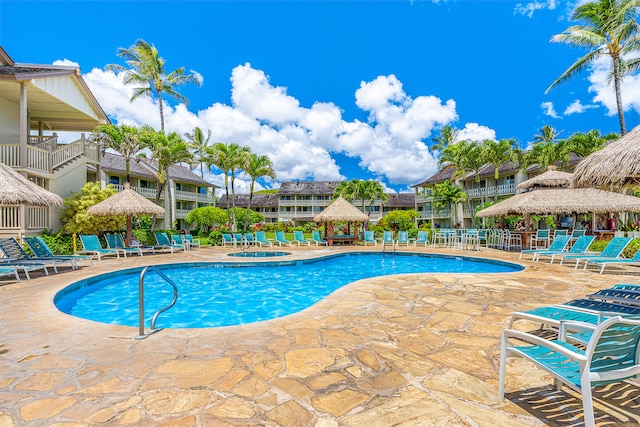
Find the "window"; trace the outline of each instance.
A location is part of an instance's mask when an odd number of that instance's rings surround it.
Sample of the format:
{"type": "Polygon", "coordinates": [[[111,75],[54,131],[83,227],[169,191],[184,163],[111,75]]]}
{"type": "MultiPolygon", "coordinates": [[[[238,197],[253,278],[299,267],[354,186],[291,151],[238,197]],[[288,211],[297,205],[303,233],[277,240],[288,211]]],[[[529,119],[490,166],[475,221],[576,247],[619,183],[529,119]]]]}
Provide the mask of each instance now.
{"type": "Polygon", "coordinates": [[[280,200],[287,201],[288,201],[292,200],[292,196],[288,195],[282,195],[284,196],[280,196],[280,200]]]}
{"type": "Polygon", "coordinates": [[[109,178],[109,184],[118,185],[120,184],[120,179],[118,176],[110,175],[109,178]]]}
{"type": "Polygon", "coordinates": [[[309,206],[298,206],[297,208],[297,212],[311,212],[311,207],[309,206]]]}
{"type": "Polygon", "coordinates": [[[322,201],[326,200],[330,200],[330,196],[326,195],[316,195],[315,197],[314,195],[314,200],[322,200],[322,201]]]}
{"type": "Polygon", "coordinates": [[[308,195],[301,195],[303,196],[299,196],[298,195],[297,200],[303,200],[305,201],[312,200],[312,196],[308,195]]]}

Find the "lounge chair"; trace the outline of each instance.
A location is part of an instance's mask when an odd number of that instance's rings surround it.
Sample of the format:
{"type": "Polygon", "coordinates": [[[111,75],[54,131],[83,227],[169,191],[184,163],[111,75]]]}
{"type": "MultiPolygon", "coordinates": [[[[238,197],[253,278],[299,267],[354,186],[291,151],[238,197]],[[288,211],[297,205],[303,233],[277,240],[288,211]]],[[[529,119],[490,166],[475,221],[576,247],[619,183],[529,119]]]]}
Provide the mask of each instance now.
{"type": "Polygon", "coordinates": [[[550,257],[550,263],[553,263],[556,256],[560,256],[561,258],[566,255],[571,255],[588,254],[588,249],[591,244],[594,240],[596,236],[589,236],[583,235],[578,238],[568,251],[553,251],[547,250],[537,251],[534,256],[533,260],[538,261],[541,256],[546,256],[550,257]]]}
{"type": "Polygon", "coordinates": [[[171,240],[172,244],[177,245],[184,245],[186,249],[184,250],[186,251],[190,250],[191,246],[190,242],[186,240],[182,234],[174,234],[176,235],[171,235],[171,240]]]}
{"type": "Polygon", "coordinates": [[[12,269],[16,271],[16,273],[21,272],[24,274],[27,280],[30,280],[30,271],[44,270],[46,276],[49,276],[48,270],[46,265],[42,263],[38,263],[27,261],[17,261],[10,259],[0,259],[0,268],[6,270],[12,269]]]}
{"type": "Polygon", "coordinates": [[[27,237],[23,238],[23,239],[34,255],[36,260],[39,258],[54,257],[62,259],[70,259],[74,261],[76,269],[78,261],[89,261],[90,264],[93,265],[93,261],[91,255],[55,255],[48,246],[46,242],[39,236],[32,237],[27,237]]]}
{"type": "Polygon", "coordinates": [[[302,244],[306,244],[304,245],[310,246],[310,242],[305,239],[302,231],[294,231],[294,237],[293,242],[297,243],[298,247],[299,246],[302,244]]]}
{"type": "Polygon", "coordinates": [[[126,247],[122,239],[118,233],[108,233],[104,235],[107,246],[109,249],[113,249],[121,251],[125,258],[127,254],[136,254],[142,256],[143,254],[141,248],[126,247]]]}
{"type": "Polygon", "coordinates": [[[426,247],[428,245],[429,241],[429,233],[426,231],[418,231],[417,239],[415,240],[414,241],[414,247],[418,245],[418,244],[422,244],[426,247]]]}
{"type": "Polygon", "coordinates": [[[561,265],[565,259],[576,260],[575,268],[577,269],[581,261],[585,262],[596,259],[607,259],[618,258],[631,241],[631,238],[621,237],[614,237],[607,245],[600,254],[594,255],[566,255],[562,257],[561,265]]]}
{"type": "Polygon", "coordinates": [[[63,263],[69,263],[72,268],[76,268],[73,260],[54,257],[39,258],[39,259],[29,257],[17,241],[13,238],[0,238],[0,249],[7,261],[3,262],[9,262],[14,265],[21,265],[28,264],[41,265],[45,264],[53,267],[54,272],[58,273],[57,265],[63,263]]]}
{"type": "Polygon", "coordinates": [[[320,235],[319,231],[312,231],[312,239],[308,239],[308,241],[313,243],[317,246],[320,245],[328,245],[328,242],[322,239],[321,235],[320,235]]]}
{"type": "Polygon", "coordinates": [[[232,235],[234,242],[235,240],[236,245],[240,245],[241,246],[245,245],[245,241],[244,236],[242,233],[233,233],[232,235]]]}
{"type": "Polygon", "coordinates": [[[18,283],[20,280],[18,273],[18,268],[16,267],[11,267],[8,266],[4,267],[0,267],[0,277],[11,276],[13,276],[18,283]]]}
{"type": "Polygon", "coordinates": [[[225,233],[223,233],[222,236],[222,243],[223,247],[227,246],[227,245],[235,247],[236,246],[236,242],[231,234],[225,233]]]}
{"type": "Polygon", "coordinates": [[[377,245],[377,241],[375,237],[374,231],[369,230],[365,231],[364,230],[363,238],[361,241],[364,246],[367,246],[368,244],[377,245]]]}
{"type": "MultiPolygon", "coordinates": [[[[548,249],[542,252],[564,252],[570,240],[570,236],[564,235],[559,235],[554,238],[548,249]]],[[[536,254],[540,251],[536,249],[529,249],[525,250],[521,250],[519,258],[521,259],[523,255],[528,254],[532,254],[532,259],[536,259],[536,254]]]]}
{"type": "Polygon", "coordinates": [[[275,242],[280,246],[284,245],[287,246],[292,246],[292,242],[286,239],[284,232],[285,231],[276,231],[275,234],[275,242]]]}
{"type": "Polygon", "coordinates": [[[171,242],[167,236],[166,232],[154,232],[154,236],[155,236],[158,248],[166,249],[170,250],[173,255],[174,250],[182,250],[185,252],[188,250],[186,244],[176,244],[171,242]]]}
{"type": "Polygon", "coordinates": [[[194,247],[200,248],[201,246],[200,240],[195,240],[191,234],[184,234],[182,237],[184,242],[188,244],[190,248],[196,246],[194,247]]]}
{"type": "Polygon", "coordinates": [[[79,235],[83,248],[84,249],[80,251],[76,251],[76,253],[81,254],[87,254],[96,255],[99,261],[101,260],[102,256],[115,255],[120,258],[120,251],[115,249],[106,249],[102,247],[100,241],[96,235],[79,235]]]}
{"type": "MultiPolygon", "coordinates": [[[[601,385],[625,380],[640,374],[639,350],[640,336],[640,321],[625,319],[617,316],[606,320],[594,328],[585,350],[581,350],[561,340],[549,340],[527,333],[508,329],[503,331],[501,349],[498,398],[501,403],[504,399],[507,356],[522,356],[553,376],[558,387],[563,383],[582,395],[585,427],[595,426],[591,388],[596,385],[601,385]],[[509,346],[509,339],[515,339],[528,345],[509,346]]],[[[576,324],[577,329],[583,325],[576,324]]]]}
{"type": "Polygon", "coordinates": [[[396,245],[404,245],[409,246],[410,240],[408,235],[408,231],[398,231],[398,237],[396,241],[396,245]]]}
{"type": "Polygon", "coordinates": [[[245,244],[248,246],[257,244],[252,233],[244,233],[244,238],[245,244]]]}
{"type": "Polygon", "coordinates": [[[266,238],[266,235],[264,231],[256,231],[255,233],[256,245],[257,243],[260,247],[265,246],[270,246],[268,247],[274,246],[272,242],[266,238]]]}
{"type": "Polygon", "coordinates": [[[633,306],[640,307],[640,291],[636,290],[618,289],[610,288],[608,289],[604,289],[588,295],[587,298],[591,300],[603,301],[617,303],[627,304],[633,306]]]}
{"type": "Polygon", "coordinates": [[[603,274],[605,268],[607,264],[614,265],[619,265],[623,266],[628,265],[633,265],[640,266],[640,250],[638,250],[631,259],[621,258],[604,258],[606,257],[598,258],[594,258],[586,259],[584,265],[584,269],[586,269],[589,263],[598,265],[601,265],[600,274],[603,274]]]}
{"type": "Polygon", "coordinates": [[[392,245],[394,244],[394,240],[393,231],[385,231],[384,230],[382,239],[378,239],[382,242],[383,245],[389,244],[392,245]]]}

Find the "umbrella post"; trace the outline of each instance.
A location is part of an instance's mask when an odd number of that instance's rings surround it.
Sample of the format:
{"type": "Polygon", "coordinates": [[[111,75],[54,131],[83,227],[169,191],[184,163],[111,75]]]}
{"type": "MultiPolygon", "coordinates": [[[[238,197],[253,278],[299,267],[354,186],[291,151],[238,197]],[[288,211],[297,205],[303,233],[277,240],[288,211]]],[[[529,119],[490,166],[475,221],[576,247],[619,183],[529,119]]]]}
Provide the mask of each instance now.
{"type": "Polygon", "coordinates": [[[132,215],[127,215],[126,218],[126,244],[127,246],[131,246],[132,238],[132,215]]]}

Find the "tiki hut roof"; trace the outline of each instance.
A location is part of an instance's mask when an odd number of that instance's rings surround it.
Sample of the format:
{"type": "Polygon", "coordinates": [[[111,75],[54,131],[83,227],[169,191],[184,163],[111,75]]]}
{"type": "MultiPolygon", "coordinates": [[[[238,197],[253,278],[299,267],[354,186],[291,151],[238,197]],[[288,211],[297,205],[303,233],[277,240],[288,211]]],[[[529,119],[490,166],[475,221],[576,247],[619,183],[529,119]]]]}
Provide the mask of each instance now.
{"type": "Polygon", "coordinates": [[[0,204],[5,205],[16,205],[21,204],[35,206],[61,206],[64,200],[59,196],[39,186],[18,173],[10,167],[0,163],[0,204]]]}
{"type": "Polygon", "coordinates": [[[551,167],[545,172],[521,183],[516,186],[517,190],[525,191],[540,188],[560,187],[565,188],[569,187],[572,177],[571,173],[559,171],[551,167]]]}
{"type": "Polygon", "coordinates": [[[478,212],[477,217],[498,217],[511,215],[537,214],[542,215],[580,213],[636,212],[640,212],[640,198],[623,194],[590,188],[577,189],[565,188],[550,188],[525,192],[516,195],[478,212]]]}
{"type": "Polygon", "coordinates": [[[150,201],[125,185],[124,190],[88,208],[87,213],[91,215],[136,215],[140,214],[161,215],[165,215],[165,209],[150,201]]]}
{"type": "Polygon", "coordinates": [[[316,222],[341,221],[364,221],[368,220],[368,216],[362,212],[341,196],[340,196],[312,220],[316,222]]]}
{"type": "Polygon", "coordinates": [[[620,188],[640,185],[640,127],[639,125],[621,138],[606,145],[603,149],[593,153],[585,158],[575,169],[573,176],[573,186],[578,187],[597,187],[620,188]]]}

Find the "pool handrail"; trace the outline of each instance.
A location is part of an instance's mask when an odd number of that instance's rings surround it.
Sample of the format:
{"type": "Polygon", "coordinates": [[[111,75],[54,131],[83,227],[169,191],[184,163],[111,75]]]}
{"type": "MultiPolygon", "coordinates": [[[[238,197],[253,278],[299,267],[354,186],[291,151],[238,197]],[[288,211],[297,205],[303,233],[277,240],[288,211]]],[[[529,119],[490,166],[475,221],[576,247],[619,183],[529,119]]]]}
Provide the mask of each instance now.
{"type": "Polygon", "coordinates": [[[174,281],[154,266],[145,266],[140,274],[139,281],[139,334],[135,339],[143,339],[159,330],[154,327],[158,316],[163,312],[173,307],[177,301],[178,295],[178,290],[174,281]],[[153,270],[163,279],[173,287],[174,294],[172,302],[167,306],[156,311],[156,312],[152,318],[149,334],[145,334],[144,321],[144,277],[149,270],[153,270]]]}

